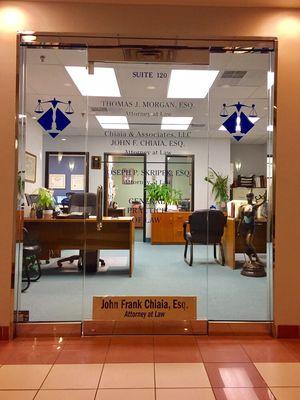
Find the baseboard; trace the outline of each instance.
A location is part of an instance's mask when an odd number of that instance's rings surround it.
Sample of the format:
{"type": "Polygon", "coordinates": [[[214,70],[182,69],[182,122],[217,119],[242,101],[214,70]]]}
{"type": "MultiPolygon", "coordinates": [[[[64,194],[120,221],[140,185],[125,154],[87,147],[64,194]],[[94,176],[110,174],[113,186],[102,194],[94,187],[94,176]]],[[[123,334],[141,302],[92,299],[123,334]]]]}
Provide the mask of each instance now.
{"type": "Polygon", "coordinates": [[[175,321],[162,321],[158,322],[150,321],[83,321],[83,333],[85,336],[108,335],[163,335],[167,334],[172,335],[207,335],[207,320],[175,321]]]}
{"type": "Polygon", "coordinates": [[[81,323],[74,322],[70,323],[15,323],[15,337],[51,337],[70,336],[74,336],[81,337],[81,323]]]}
{"type": "MultiPolygon", "coordinates": [[[[235,322],[229,321],[223,322],[199,320],[193,321],[165,321],[157,322],[147,321],[147,323],[136,321],[89,321],[69,323],[15,323],[15,336],[20,337],[41,337],[46,336],[50,337],[67,336],[75,336],[79,337],[83,334],[85,336],[110,335],[128,335],[132,334],[139,335],[212,335],[223,335],[266,336],[272,336],[272,330],[273,326],[272,322],[235,322]]],[[[277,326],[277,337],[300,337],[300,326],[277,326]]],[[[9,330],[7,326],[0,328],[1,340],[9,340],[9,330]]]]}
{"type": "Polygon", "coordinates": [[[208,335],[231,335],[260,336],[272,336],[272,322],[245,322],[241,321],[241,322],[230,321],[226,322],[218,321],[208,321],[208,335]]]}
{"type": "Polygon", "coordinates": [[[9,340],[10,336],[10,330],[9,326],[0,326],[0,340],[9,340]]]}
{"type": "Polygon", "coordinates": [[[300,325],[278,325],[276,330],[277,338],[300,338],[300,325]]]}

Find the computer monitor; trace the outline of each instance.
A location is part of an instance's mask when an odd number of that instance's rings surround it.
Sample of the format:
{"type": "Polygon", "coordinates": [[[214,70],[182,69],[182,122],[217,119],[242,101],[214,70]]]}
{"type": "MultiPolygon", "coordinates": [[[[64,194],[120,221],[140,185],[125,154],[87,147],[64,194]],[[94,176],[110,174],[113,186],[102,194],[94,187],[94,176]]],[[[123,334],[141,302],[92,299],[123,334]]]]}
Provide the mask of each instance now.
{"type": "Polygon", "coordinates": [[[56,197],[55,195],[56,201],[57,204],[61,204],[63,199],[67,198],[66,197],[66,195],[60,196],[62,195],[57,195],[56,197]]]}
{"type": "Polygon", "coordinates": [[[190,199],[182,199],[179,204],[181,208],[182,211],[190,211],[190,199]]]}

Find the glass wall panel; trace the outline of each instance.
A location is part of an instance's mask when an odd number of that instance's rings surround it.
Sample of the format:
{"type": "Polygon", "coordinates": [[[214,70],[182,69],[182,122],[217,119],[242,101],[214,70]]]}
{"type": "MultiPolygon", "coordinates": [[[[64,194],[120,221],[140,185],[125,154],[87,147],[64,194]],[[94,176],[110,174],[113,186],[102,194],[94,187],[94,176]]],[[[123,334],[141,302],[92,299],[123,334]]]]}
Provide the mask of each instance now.
{"type": "Polygon", "coordinates": [[[72,194],[82,195],[88,189],[89,177],[89,157],[84,147],[76,148],[75,142],[79,135],[86,135],[86,109],[85,100],[74,86],[66,68],[69,64],[86,67],[86,51],[82,49],[71,50],[52,48],[29,48],[24,46],[21,50],[22,57],[21,70],[19,162],[20,189],[18,199],[19,212],[22,217],[20,221],[17,260],[16,320],[20,322],[57,321],[82,321],[83,271],[81,253],[84,247],[84,223],[82,216],[84,205],[80,208],[78,204],[71,204],[72,194]]]}
{"type": "MultiPolygon", "coordinates": [[[[171,303],[177,310],[171,319],[179,324],[176,333],[193,333],[193,320],[251,320],[262,321],[271,319],[272,259],[273,78],[273,54],[265,52],[211,52],[209,65],[195,65],[187,59],[185,64],[173,62],[114,62],[93,60],[87,48],[62,49],[24,46],[21,50],[21,83],[20,87],[18,185],[18,224],[16,257],[16,308],[18,321],[70,321],[101,322],[107,333],[123,333],[119,328],[131,320],[142,324],[146,318],[142,313],[117,316],[118,298],[152,299],[162,303],[160,313],[141,329],[141,333],[160,333],[158,326],[166,321],[163,309],[164,299],[170,312],[168,298],[189,297],[190,304],[171,303]],[[123,325],[115,325],[119,317],[123,325]],[[192,311],[193,300],[198,308],[192,311]]],[[[100,333],[96,326],[88,333],[100,333]]]]}
{"type": "Polygon", "coordinates": [[[227,222],[222,240],[225,259],[225,266],[215,264],[208,267],[208,320],[235,320],[262,321],[271,320],[272,244],[270,229],[272,222],[272,161],[273,151],[272,128],[273,90],[274,74],[272,66],[273,53],[248,51],[217,54],[211,53],[210,67],[220,71],[218,81],[210,90],[209,167],[208,173],[212,181],[209,185],[210,196],[208,207],[215,207],[227,215],[227,222]],[[217,142],[224,145],[222,153],[218,153],[217,142]]]}

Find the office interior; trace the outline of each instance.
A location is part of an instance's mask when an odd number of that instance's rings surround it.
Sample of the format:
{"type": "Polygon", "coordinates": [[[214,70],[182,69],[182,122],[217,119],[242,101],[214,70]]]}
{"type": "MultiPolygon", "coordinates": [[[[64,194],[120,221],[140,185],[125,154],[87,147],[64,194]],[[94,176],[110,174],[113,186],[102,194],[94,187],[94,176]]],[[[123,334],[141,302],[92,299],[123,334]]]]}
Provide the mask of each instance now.
{"type": "MultiPolygon", "coordinates": [[[[69,206],[73,193],[96,193],[99,186],[103,187],[102,214],[115,221],[132,220],[134,225],[134,242],[131,248],[134,266],[131,276],[128,272],[130,257],[128,249],[99,249],[97,270],[90,273],[78,261],[57,263],[62,259],[80,254],[79,248],[58,250],[48,248],[41,261],[41,276],[24,290],[24,254],[21,246],[17,254],[17,274],[16,309],[28,311],[28,321],[79,321],[92,319],[92,300],[95,295],[162,296],[197,296],[197,318],[211,320],[266,321],[272,320],[272,179],[273,148],[272,131],[273,81],[273,53],[252,48],[232,51],[210,51],[208,63],[127,61],[122,63],[93,61],[91,66],[87,49],[24,48],[23,66],[24,70],[20,119],[22,140],[19,150],[19,172],[24,184],[19,196],[19,209],[23,208],[29,236],[32,225],[34,196],[42,186],[51,189],[55,199],[55,208],[61,215],[70,213],[69,206]],[[235,243],[237,250],[231,257],[226,252],[225,265],[221,264],[219,250],[215,261],[212,244],[194,245],[194,261],[191,267],[184,260],[184,242],[183,224],[195,210],[221,209],[227,219],[226,231],[229,221],[234,225],[238,218],[239,207],[247,202],[246,195],[251,191],[259,202],[266,192],[267,202],[258,209],[255,233],[259,238],[258,253],[265,267],[266,277],[244,277],[241,273],[246,257],[241,246],[235,243]],[[253,126],[247,134],[241,133],[241,126],[237,127],[235,134],[229,133],[223,125],[224,121],[237,110],[236,104],[242,104],[253,126]],[[228,177],[228,199],[220,204],[215,198],[211,185],[205,178],[213,175],[212,170],[223,177],[228,177]],[[172,189],[175,200],[169,203],[149,201],[147,187],[152,184],[165,185],[172,189]],[[71,121],[60,132],[57,128],[58,113],[53,117],[56,107],[71,121]],[[38,121],[51,108],[52,126],[47,130],[38,121]],[[172,79],[183,74],[178,84],[185,94],[172,93],[172,79]],[[201,94],[197,74],[200,70],[210,73],[201,81],[207,83],[201,94]],[[55,137],[48,133],[56,129],[58,133],[55,137]],[[104,68],[108,75],[100,77],[104,68]],[[53,106],[53,98],[61,102],[53,106]]],[[[224,241],[239,241],[236,231],[231,239],[224,233],[224,241]]],[[[84,229],[89,223],[79,217],[76,223],[84,229]]],[[[38,227],[35,223],[33,238],[38,240],[38,227]]]]}

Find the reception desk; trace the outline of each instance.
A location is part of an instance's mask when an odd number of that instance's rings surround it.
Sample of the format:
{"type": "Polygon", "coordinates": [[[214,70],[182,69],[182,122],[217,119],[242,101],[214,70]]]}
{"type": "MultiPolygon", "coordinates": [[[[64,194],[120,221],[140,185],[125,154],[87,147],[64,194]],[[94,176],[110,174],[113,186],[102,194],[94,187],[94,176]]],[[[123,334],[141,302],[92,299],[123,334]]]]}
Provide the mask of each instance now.
{"type": "Polygon", "coordinates": [[[56,218],[58,219],[34,219],[24,218],[24,227],[29,231],[31,238],[39,243],[43,250],[47,249],[56,250],[63,250],[72,249],[85,250],[88,252],[96,252],[99,250],[129,250],[129,276],[132,277],[134,265],[134,223],[132,217],[121,217],[117,218],[107,217],[103,217],[102,228],[99,232],[96,228],[97,224],[96,219],[56,218]]]}

